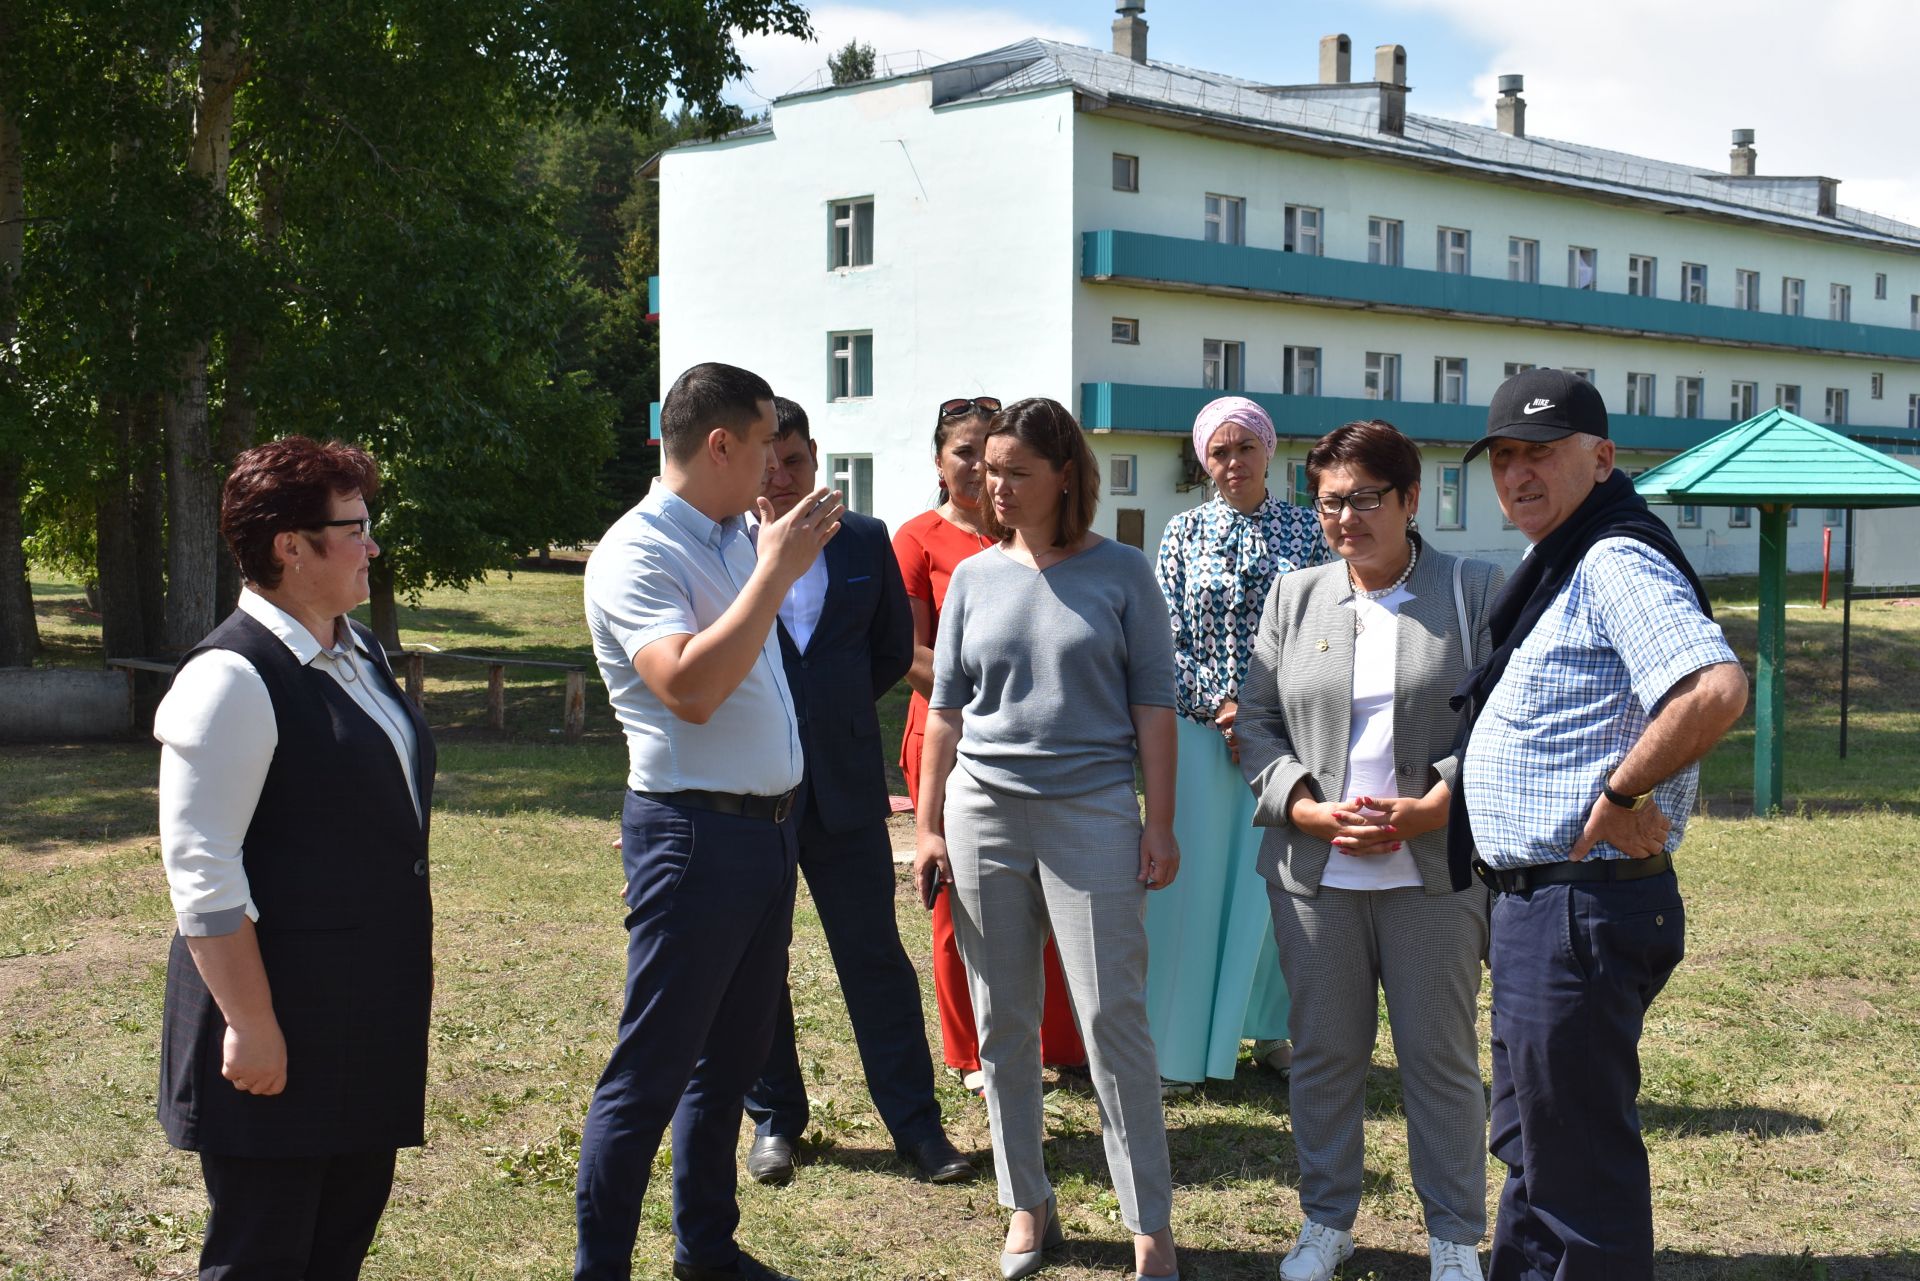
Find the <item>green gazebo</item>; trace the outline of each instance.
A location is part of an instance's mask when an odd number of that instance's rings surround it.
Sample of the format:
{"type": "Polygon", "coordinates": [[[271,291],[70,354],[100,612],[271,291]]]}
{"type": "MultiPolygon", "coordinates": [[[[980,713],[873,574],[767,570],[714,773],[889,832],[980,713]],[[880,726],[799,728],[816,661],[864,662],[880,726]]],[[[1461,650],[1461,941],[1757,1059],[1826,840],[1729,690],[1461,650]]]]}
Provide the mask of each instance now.
{"type": "Polygon", "coordinates": [[[1779,808],[1782,794],[1784,620],[1788,511],[1798,505],[1848,509],[1920,506],[1920,472],[1881,452],[1775,407],[1686,451],[1635,478],[1636,490],[1651,503],[1753,507],[1759,510],[1759,604],[1755,715],[1754,814],[1764,816],[1779,808]]]}

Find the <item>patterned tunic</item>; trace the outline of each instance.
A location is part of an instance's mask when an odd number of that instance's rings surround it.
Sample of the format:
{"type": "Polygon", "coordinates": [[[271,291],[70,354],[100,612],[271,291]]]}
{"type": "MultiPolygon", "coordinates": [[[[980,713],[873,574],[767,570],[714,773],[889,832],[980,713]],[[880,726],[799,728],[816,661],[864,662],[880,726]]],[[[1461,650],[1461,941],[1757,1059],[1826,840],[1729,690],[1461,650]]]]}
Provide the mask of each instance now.
{"type": "Polygon", "coordinates": [[[1309,509],[1279,501],[1270,494],[1253,513],[1247,516],[1219,497],[1178,515],[1166,528],[1154,568],[1171,616],[1176,664],[1178,712],[1197,721],[1209,722],[1224,702],[1236,699],[1248,666],[1259,619],[1272,586],[1283,573],[1324,563],[1330,556],[1316,517],[1309,509]]]}

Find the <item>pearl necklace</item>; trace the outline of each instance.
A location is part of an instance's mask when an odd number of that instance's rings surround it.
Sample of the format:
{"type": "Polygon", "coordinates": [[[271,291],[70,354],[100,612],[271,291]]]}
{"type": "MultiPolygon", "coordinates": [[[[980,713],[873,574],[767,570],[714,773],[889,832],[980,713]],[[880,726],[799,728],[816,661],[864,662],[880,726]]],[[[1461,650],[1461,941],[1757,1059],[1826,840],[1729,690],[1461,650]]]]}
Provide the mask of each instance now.
{"type": "MultiPolygon", "coordinates": [[[[1370,590],[1361,588],[1355,579],[1350,563],[1347,569],[1350,588],[1356,600],[1379,601],[1399,590],[1408,580],[1417,565],[1419,554],[1419,543],[1410,541],[1410,557],[1408,565],[1395,580],[1384,588],[1370,590]]],[[[1365,622],[1357,608],[1354,612],[1354,628],[1356,637],[1365,631],[1365,622]]]]}

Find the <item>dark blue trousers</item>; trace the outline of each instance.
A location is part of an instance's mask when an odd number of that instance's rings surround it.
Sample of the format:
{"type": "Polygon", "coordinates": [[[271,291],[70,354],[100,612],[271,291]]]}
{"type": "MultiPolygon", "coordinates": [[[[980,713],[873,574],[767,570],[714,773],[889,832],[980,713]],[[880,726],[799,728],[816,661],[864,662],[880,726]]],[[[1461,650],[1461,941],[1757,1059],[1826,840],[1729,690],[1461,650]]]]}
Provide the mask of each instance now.
{"type": "MultiPolygon", "coordinates": [[[[898,1147],[912,1146],[940,1132],[940,1122],[918,976],[900,940],[895,917],[895,879],[890,843],[883,819],[847,834],[831,835],[821,826],[809,805],[802,815],[799,836],[799,862],[824,931],[847,1007],[870,1096],[898,1147]]],[[[756,1122],[756,1134],[800,1138],[808,1120],[808,1098],[798,1058],[790,994],[783,986],[771,1049],[760,1077],[747,1094],[744,1107],[756,1122]]]]}
{"type": "Polygon", "coordinates": [[[1490,1152],[1508,1166],[1492,1242],[1490,1281],[1642,1281],[1653,1276],[1653,1231],[1649,1167],[1636,1103],[1641,1078],[1638,1048],[1646,1011],[1684,954],[1684,910],[1673,873],[1635,881],[1559,884],[1494,897],[1489,957],[1492,979],[1492,1097],[1490,1152]]]}
{"type": "Polygon", "coordinates": [[[616,1047],[594,1093],[583,1132],[576,1199],[578,1234],[575,1277],[581,1281],[628,1281],[644,1193],[662,1134],[672,1124],[675,1255],[679,1261],[722,1270],[737,1262],[736,1151],[744,1094],[765,1059],[786,974],[797,852],[794,825],[662,804],[628,792],[623,811],[623,860],[628,883],[628,976],[616,1047]]]}
{"type": "Polygon", "coordinates": [[[385,1149],[372,1152],[278,1159],[199,1154],[210,1203],[198,1273],[201,1281],[356,1281],[390,1195],[395,1166],[395,1150],[385,1149]]]}

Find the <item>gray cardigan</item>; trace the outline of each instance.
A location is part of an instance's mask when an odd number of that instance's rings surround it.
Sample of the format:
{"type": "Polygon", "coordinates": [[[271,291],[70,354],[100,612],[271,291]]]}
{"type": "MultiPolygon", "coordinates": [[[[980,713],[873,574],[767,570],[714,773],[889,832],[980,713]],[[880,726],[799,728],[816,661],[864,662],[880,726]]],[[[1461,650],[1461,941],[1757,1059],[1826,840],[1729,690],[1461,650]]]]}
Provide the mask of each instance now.
{"type": "MultiPolygon", "coordinates": [[[[1256,867],[1272,885],[1303,896],[1316,896],[1329,854],[1328,843],[1299,834],[1286,817],[1286,802],[1296,783],[1304,777],[1317,800],[1337,799],[1345,774],[1351,729],[1354,650],[1353,614],[1342,603],[1350,594],[1344,560],[1283,575],[1267,597],[1236,719],[1241,767],[1256,797],[1255,826],[1266,827],[1256,867]]],[[[1447,701],[1468,670],[1460,642],[1453,586],[1454,558],[1424,545],[1407,587],[1414,595],[1399,611],[1394,698],[1394,755],[1401,796],[1421,796],[1442,778],[1452,785],[1457,764],[1451,753],[1459,719],[1447,701]]],[[[1487,618],[1505,573],[1488,562],[1465,560],[1462,587],[1476,658],[1484,658],[1490,647],[1487,618]]],[[[1444,828],[1413,838],[1409,845],[1428,895],[1451,893],[1444,828]]]]}

